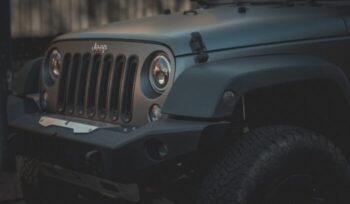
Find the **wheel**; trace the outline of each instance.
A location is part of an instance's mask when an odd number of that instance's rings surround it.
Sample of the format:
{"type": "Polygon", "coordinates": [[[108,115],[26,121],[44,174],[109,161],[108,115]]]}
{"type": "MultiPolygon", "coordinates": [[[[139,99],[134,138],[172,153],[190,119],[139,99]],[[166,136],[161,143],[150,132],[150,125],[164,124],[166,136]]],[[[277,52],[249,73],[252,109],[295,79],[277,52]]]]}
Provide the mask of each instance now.
{"type": "Polygon", "coordinates": [[[26,200],[27,204],[40,204],[44,202],[41,199],[40,189],[39,182],[39,175],[40,163],[37,161],[32,159],[28,159],[23,157],[17,157],[17,162],[18,176],[20,183],[20,185],[24,199],[26,200]]]}
{"type": "Polygon", "coordinates": [[[219,157],[209,169],[206,176],[202,179],[197,201],[198,204],[300,204],[306,203],[311,204],[332,204],[349,203],[346,196],[350,193],[348,184],[349,180],[349,170],[346,159],[336,147],[324,137],[307,130],[299,128],[278,126],[280,127],[270,127],[255,129],[242,136],[242,138],[234,144],[229,146],[219,157]]]}
{"type": "Polygon", "coordinates": [[[41,172],[41,162],[37,160],[22,157],[18,157],[17,160],[18,176],[20,180],[20,184],[22,191],[23,197],[27,204],[68,204],[72,203],[77,204],[93,204],[97,203],[112,204],[118,203],[119,204],[125,204],[128,202],[122,201],[117,201],[109,198],[103,195],[85,188],[81,188],[46,176],[41,172]]]}

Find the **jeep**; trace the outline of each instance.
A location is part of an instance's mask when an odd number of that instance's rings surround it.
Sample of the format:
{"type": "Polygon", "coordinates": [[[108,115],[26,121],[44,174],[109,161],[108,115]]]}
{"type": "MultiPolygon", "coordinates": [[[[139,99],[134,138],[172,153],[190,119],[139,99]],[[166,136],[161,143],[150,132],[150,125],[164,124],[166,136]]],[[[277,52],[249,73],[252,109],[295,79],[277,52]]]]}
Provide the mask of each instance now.
{"type": "Polygon", "coordinates": [[[263,204],[302,203],[329,204],[348,203],[350,174],[348,162],[350,155],[350,6],[346,1],[299,0],[241,0],[237,1],[197,0],[198,9],[177,13],[166,12],[159,16],[115,23],[80,32],[65,34],[52,41],[43,57],[30,62],[14,75],[13,93],[8,99],[9,124],[13,133],[9,139],[16,153],[21,186],[25,199],[29,204],[76,203],[80,200],[99,202],[131,203],[263,204]]]}

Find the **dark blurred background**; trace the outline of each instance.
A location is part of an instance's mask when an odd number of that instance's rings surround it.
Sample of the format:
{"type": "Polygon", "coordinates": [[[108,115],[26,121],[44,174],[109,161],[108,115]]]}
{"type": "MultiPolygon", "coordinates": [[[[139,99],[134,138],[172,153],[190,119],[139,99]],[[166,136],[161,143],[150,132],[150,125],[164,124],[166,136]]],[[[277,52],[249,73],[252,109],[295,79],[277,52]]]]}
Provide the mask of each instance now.
{"type": "Polygon", "coordinates": [[[182,11],[191,9],[193,5],[190,0],[11,0],[11,25],[13,41],[12,45],[13,47],[14,69],[18,69],[22,63],[28,60],[42,55],[49,42],[57,35],[73,31],[77,31],[112,22],[130,19],[141,18],[147,16],[151,16],[160,14],[167,10],[174,12],[182,11]]]}

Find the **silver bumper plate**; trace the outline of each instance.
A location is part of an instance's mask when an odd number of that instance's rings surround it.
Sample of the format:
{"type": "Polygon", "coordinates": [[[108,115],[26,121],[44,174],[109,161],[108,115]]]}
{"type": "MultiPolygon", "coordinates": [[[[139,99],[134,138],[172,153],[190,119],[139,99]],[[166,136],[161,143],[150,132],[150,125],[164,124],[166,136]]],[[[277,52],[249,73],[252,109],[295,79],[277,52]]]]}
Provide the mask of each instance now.
{"type": "Polygon", "coordinates": [[[48,127],[53,126],[61,127],[65,128],[72,129],[74,133],[90,133],[98,129],[98,127],[96,126],[86,124],[60,119],[44,116],[40,118],[39,123],[41,125],[44,127],[48,127]]]}

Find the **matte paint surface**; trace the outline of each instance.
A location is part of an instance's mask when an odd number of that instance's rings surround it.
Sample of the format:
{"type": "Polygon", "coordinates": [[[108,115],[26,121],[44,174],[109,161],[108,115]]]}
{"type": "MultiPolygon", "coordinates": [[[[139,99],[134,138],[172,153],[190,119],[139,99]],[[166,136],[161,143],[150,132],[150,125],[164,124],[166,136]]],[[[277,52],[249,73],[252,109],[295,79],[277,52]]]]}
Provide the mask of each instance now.
{"type": "Polygon", "coordinates": [[[303,7],[299,6],[291,7],[274,6],[249,6],[247,13],[242,14],[238,13],[237,7],[231,6],[226,6],[203,10],[198,10],[196,15],[179,13],[172,15],[157,16],[153,17],[115,23],[82,32],[72,33],[60,37],[56,40],[96,38],[109,39],[121,39],[147,41],[157,42],[166,45],[171,48],[176,56],[190,54],[192,51],[189,45],[192,32],[200,32],[209,51],[232,48],[274,43],[338,36],[343,36],[347,34],[343,19],[339,17],[343,12],[343,9],[340,10],[320,7],[303,7]]]}

